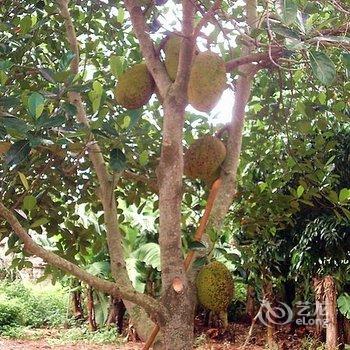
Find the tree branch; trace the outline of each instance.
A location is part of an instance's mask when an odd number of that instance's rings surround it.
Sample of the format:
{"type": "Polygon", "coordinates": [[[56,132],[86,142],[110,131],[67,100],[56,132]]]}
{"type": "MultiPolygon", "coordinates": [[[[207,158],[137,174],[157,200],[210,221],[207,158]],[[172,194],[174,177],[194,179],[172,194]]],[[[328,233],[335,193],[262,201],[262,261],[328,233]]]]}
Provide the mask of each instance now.
{"type": "Polygon", "coordinates": [[[157,314],[163,317],[166,315],[166,310],[160,303],[151,297],[135,291],[135,290],[107,281],[92,275],[76,265],[52,252],[45,249],[36,243],[22,226],[13,213],[4,206],[2,202],[0,202],[0,216],[4,218],[10,225],[15,233],[24,243],[24,250],[41,258],[50,264],[67,272],[97,289],[118,298],[122,297],[143,307],[148,312],[152,314],[157,314]]]}
{"type": "MultiPolygon", "coordinates": [[[[260,53],[254,53],[239,57],[239,58],[226,62],[226,72],[230,72],[235,69],[242,65],[244,65],[252,63],[259,63],[263,61],[269,60],[269,53],[267,52],[264,52],[260,53]]],[[[274,48],[273,48],[271,53],[275,59],[280,58],[283,54],[283,48],[276,47],[274,48]]]]}
{"type": "MultiPolygon", "coordinates": [[[[107,240],[111,262],[111,266],[112,274],[116,282],[123,284],[132,288],[126,269],[125,262],[123,257],[122,240],[121,234],[119,228],[117,216],[117,207],[114,195],[114,185],[111,177],[108,171],[100,148],[96,141],[90,136],[91,140],[87,144],[87,149],[89,156],[97,175],[101,190],[100,196],[104,211],[104,217],[106,228],[107,240]]],[[[78,43],[74,27],[68,6],[69,0],[58,0],[60,11],[64,20],[68,42],[71,50],[74,52],[75,56],[71,63],[71,70],[73,74],[79,74],[79,50],[78,43]]],[[[71,103],[75,105],[77,109],[77,120],[89,128],[89,122],[82,99],[81,94],[77,92],[69,92],[68,96],[71,103]]]]}
{"type": "MultiPolygon", "coordinates": [[[[122,238],[119,227],[117,212],[117,206],[114,194],[114,182],[108,171],[100,147],[91,135],[91,140],[88,144],[87,150],[97,175],[100,184],[101,192],[101,201],[103,206],[108,248],[111,262],[111,271],[116,283],[122,285],[126,286],[132,290],[133,288],[127,273],[122,245],[122,238]]],[[[69,0],[57,0],[60,8],[61,14],[64,19],[68,41],[72,50],[76,55],[71,67],[73,73],[77,75],[79,68],[79,51],[78,44],[74,28],[68,7],[69,0]]],[[[144,340],[147,336],[147,328],[150,327],[146,313],[138,307],[126,301],[125,304],[138,332],[139,336],[144,340]]],[[[89,128],[89,122],[80,93],[76,92],[69,92],[69,100],[77,107],[77,120],[89,128]]],[[[158,61],[153,67],[156,71],[153,75],[159,83],[158,88],[165,93],[167,89],[165,81],[169,80],[164,67],[154,53],[149,52],[149,56],[158,61]],[[160,73],[157,72],[159,67],[160,73]]],[[[147,41],[148,34],[144,33],[146,40],[146,47],[152,46],[154,52],[153,43],[147,41]]],[[[152,71],[152,63],[148,68],[152,71]]],[[[142,21],[141,26],[140,30],[142,30],[142,21]]],[[[140,20],[143,21],[143,16],[140,20]]],[[[143,26],[145,27],[144,21],[143,26]]]]}
{"type": "Polygon", "coordinates": [[[183,12],[182,29],[182,40],[181,44],[179,57],[179,61],[176,78],[174,85],[174,91],[175,95],[183,96],[185,99],[185,105],[187,102],[187,93],[183,94],[184,90],[186,93],[190,74],[191,66],[195,45],[195,39],[196,39],[193,35],[193,28],[194,19],[195,7],[192,0],[183,0],[182,3],[183,12]]]}
{"type": "Polygon", "coordinates": [[[222,1],[223,0],[216,0],[213,5],[203,16],[197,25],[194,30],[194,35],[193,33],[194,38],[197,38],[201,30],[211,19],[215,14],[218,9],[220,8],[222,1]]]}
{"type": "Polygon", "coordinates": [[[129,180],[136,182],[141,182],[147,185],[152,192],[157,193],[158,193],[158,188],[157,181],[150,178],[144,175],[137,174],[133,172],[126,170],[125,170],[123,174],[123,177],[129,180]]]}
{"type": "MultiPolygon", "coordinates": [[[[227,155],[226,159],[223,165],[221,175],[222,183],[209,220],[206,231],[213,229],[218,231],[221,227],[228,211],[236,194],[236,180],[241,150],[242,138],[245,116],[245,111],[249,98],[254,76],[257,71],[257,67],[250,65],[242,67],[242,73],[237,80],[235,92],[235,100],[232,112],[232,117],[231,122],[228,126],[227,155]]],[[[250,31],[255,28],[257,24],[256,5],[256,0],[246,0],[247,23],[250,31]]],[[[260,57],[251,55],[251,47],[245,47],[245,57],[260,57]]],[[[234,66],[232,62],[230,66],[234,66]]]]}
{"type": "Polygon", "coordinates": [[[148,33],[149,31],[145,21],[144,15],[141,8],[135,0],[125,0],[125,7],[129,13],[135,34],[139,42],[142,54],[145,59],[148,69],[155,81],[162,98],[164,98],[171,84],[170,79],[163,64],[160,60],[155,47],[148,33]]]}

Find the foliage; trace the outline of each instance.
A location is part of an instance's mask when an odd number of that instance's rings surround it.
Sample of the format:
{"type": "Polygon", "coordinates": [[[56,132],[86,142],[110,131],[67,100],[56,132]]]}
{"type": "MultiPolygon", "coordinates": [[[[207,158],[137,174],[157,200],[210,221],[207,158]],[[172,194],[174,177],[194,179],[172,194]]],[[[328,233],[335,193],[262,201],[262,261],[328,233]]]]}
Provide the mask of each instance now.
{"type": "Polygon", "coordinates": [[[308,338],[303,339],[301,346],[301,350],[326,350],[326,345],[316,340],[311,337],[306,337],[308,338]]]}
{"type": "Polygon", "coordinates": [[[350,295],[347,293],[343,293],[338,297],[337,302],[337,303],[340,313],[348,319],[350,319],[350,295]]]}
{"type": "Polygon", "coordinates": [[[1,298],[0,301],[0,327],[1,327],[0,331],[1,331],[7,326],[12,326],[16,324],[20,324],[22,322],[21,317],[21,308],[17,305],[16,301],[10,300],[4,299],[6,298],[1,298]]]}
{"type": "Polygon", "coordinates": [[[66,332],[60,332],[57,338],[50,339],[50,343],[54,345],[73,344],[78,343],[86,343],[103,344],[107,344],[111,343],[115,346],[121,345],[125,341],[117,332],[116,328],[102,328],[94,332],[89,331],[85,326],[80,328],[71,328],[64,331],[66,332]]]}
{"type": "MultiPolygon", "coordinates": [[[[68,298],[66,293],[62,289],[54,288],[42,288],[42,286],[31,288],[24,285],[19,281],[9,283],[7,282],[1,282],[0,287],[1,307],[4,312],[9,312],[9,321],[13,324],[25,326],[38,327],[56,326],[61,325],[66,321],[67,317],[68,298]]],[[[6,325],[6,322],[1,324],[6,325]]]]}

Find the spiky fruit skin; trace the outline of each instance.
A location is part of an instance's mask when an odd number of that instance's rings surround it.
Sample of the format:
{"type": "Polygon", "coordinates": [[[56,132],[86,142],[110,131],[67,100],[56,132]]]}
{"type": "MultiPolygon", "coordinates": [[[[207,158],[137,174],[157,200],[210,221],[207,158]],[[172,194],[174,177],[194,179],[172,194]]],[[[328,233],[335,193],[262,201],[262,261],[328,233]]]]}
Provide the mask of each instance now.
{"type": "Polygon", "coordinates": [[[199,303],[205,308],[216,312],[225,311],[233,298],[234,294],[234,282],[230,272],[224,264],[217,261],[213,261],[201,269],[197,276],[196,281],[197,295],[199,303]]]}
{"type": "Polygon", "coordinates": [[[191,70],[188,88],[188,102],[196,109],[203,112],[210,112],[218,102],[222,94],[226,87],[227,82],[225,62],[218,54],[208,51],[199,53],[194,59],[191,70]]]}
{"type": "Polygon", "coordinates": [[[122,106],[127,109],[136,109],[141,107],[146,104],[149,100],[155,89],[155,85],[154,81],[147,68],[146,64],[141,63],[133,66],[125,71],[120,77],[116,87],[115,94],[117,102],[122,106]]]}
{"type": "Polygon", "coordinates": [[[179,57],[181,42],[182,40],[180,36],[176,35],[171,35],[166,42],[165,46],[164,47],[165,59],[164,63],[168,74],[171,80],[175,81],[178,65],[179,61],[179,57]]]}
{"type": "Polygon", "coordinates": [[[220,174],[220,167],[226,157],[226,148],[222,141],[215,137],[210,135],[206,135],[196,140],[186,151],[184,157],[184,172],[186,176],[192,179],[201,179],[208,183],[213,182],[220,174]]]}

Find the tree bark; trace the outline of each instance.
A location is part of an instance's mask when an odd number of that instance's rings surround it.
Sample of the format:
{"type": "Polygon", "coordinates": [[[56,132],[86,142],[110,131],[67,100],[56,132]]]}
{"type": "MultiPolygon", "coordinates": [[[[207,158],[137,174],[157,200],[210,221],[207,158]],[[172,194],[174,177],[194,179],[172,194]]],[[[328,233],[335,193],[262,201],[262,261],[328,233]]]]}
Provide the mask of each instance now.
{"type": "Polygon", "coordinates": [[[72,312],[74,316],[75,320],[79,320],[83,319],[83,310],[81,302],[81,292],[79,291],[75,291],[71,292],[71,294],[72,312]]]}
{"type": "Polygon", "coordinates": [[[318,277],[314,277],[313,280],[313,285],[315,297],[315,336],[318,340],[322,341],[323,339],[323,333],[324,327],[323,329],[324,319],[323,309],[324,303],[324,296],[323,281],[322,279],[318,277]]]}
{"type": "Polygon", "coordinates": [[[122,300],[110,296],[110,302],[107,320],[106,323],[107,326],[112,326],[112,325],[116,326],[119,334],[121,334],[123,330],[123,325],[124,317],[126,309],[124,304],[122,300]]]}
{"type": "Polygon", "coordinates": [[[248,286],[247,290],[246,307],[246,314],[250,322],[251,321],[254,319],[256,313],[255,310],[255,290],[253,286],[249,285],[248,286]]]}
{"type": "Polygon", "coordinates": [[[344,317],[343,321],[344,323],[343,327],[344,326],[343,330],[344,334],[344,343],[346,344],[350,344],[350,320],[345,317],[344,317]]]}
{"type": "MultiPolygon", "coordinates": [[[[275,340],[275,325],[271,320],[271,314],[270,317],[267,317],[267,341],[268,347],[270,350],[274,350],[278,349],[278,345],[275,340]]],[[[267,279],[263,279],[263,292],[264,300],[268,302],[271,306],[272,307],[274,303],[273,290],[273,286],[271,281],[267,279]]]]}
{"type": "Polygon", "coordinates": [[[87,290],[87,302],[88,316],[88,320],[91,331],[95,331],[97,330],[97,326],[95,317],[94,302],[93,294],[93,290],[91,286],[89,286],[87,290]]]}
{"type": "Polygon", "coordinates": [[[326,317],[327,328],[326,331],[326,344],[327,350],[336,350],[338,346],[338,339],[337,316],[337,292],[336,287],[333,276],[326,276],[323,281],[326,317]]]}

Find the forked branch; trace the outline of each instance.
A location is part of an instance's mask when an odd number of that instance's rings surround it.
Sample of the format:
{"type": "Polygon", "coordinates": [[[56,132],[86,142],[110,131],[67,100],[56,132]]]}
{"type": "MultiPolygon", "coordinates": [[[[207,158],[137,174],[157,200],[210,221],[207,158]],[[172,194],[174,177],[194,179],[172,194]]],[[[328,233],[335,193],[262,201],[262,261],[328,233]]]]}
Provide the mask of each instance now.
{"type": "Polygon", "coordinates": [[[0,203],[0,215],[5,221],[9,223],[15,234],[24,242],[24,250],[41,258],[50,264],[65,271],[101,291],[109,294],[117,298],[121,297],[133,302],[143,307],[147,312],[164,316],[166,312],[165,308],[157,301],[153,298],[121,285],[118,285],[112,282],[107,281],[92,275],[71,262],[44,248],[37,244],[23,227],[12,212],[5,207],[1,201],[0,203]]]}

